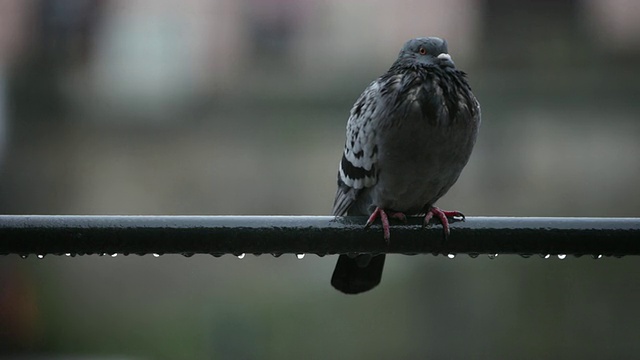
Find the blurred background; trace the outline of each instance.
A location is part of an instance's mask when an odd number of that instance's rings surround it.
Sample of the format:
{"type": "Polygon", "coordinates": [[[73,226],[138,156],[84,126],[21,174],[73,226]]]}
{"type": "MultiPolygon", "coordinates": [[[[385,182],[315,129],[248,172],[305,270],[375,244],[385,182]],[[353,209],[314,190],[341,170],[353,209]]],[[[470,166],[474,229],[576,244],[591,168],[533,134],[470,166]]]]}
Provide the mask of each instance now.
{"type": "MultiPolygon", "coordinates": [[[[470,82],[483,107],[483,122],[477,146],[457,185],[439,203],[440,207],[460,210],[469,216],[640,216],[640,21],[640,2],[625,0],[441,0],[351,1],[271,0],[0,0],[0,214],[310,214],[330,214],[348,111],[363,89],[390,66],[405,41],[416,36],[444,36],[457,66],[469,73],[470,82]]],[[[353,298],[334,291],[328,283],[336,257],[225,257],[167,255],[159,257],[0,257],[0,358],[174,359],[275,359],[292,358],[377,359],[448,358],[592,359],[637,357],[640,352],[640,265],[636,258],[525,258],[504,255],[492,260],[486,257],[390,256],[380,288],[353,298]]]]}

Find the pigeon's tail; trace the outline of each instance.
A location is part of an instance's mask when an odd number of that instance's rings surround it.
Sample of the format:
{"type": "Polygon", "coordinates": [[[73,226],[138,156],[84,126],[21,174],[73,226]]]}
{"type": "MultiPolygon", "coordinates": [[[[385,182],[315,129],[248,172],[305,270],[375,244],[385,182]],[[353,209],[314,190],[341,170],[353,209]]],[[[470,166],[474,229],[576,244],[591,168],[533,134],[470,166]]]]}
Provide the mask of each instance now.
{"type": "Polygon", "coordinates": [[[356,294],[371,290],[380,283],[385,260],[385,254],[373,256],[369,255],[359,255],[355,257],[351,257],[347,255],[340,255],[332,276],[331,283],[334,288],[346,294],[356,294]]]}

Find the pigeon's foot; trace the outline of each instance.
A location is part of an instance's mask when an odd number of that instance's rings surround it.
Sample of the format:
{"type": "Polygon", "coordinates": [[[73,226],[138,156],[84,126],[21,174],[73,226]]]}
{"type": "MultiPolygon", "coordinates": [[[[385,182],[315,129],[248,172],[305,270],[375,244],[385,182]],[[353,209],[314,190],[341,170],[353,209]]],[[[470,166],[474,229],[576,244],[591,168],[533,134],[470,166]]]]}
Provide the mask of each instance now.
{"type": "Polygon", "coordinates": [[[369,218],[364,228],[369,228],[375,221],[379,216],[382,223],[383,228],[384,240],[388,243],[390,239],[389,217],[402,221],[406,223],[407,219],[405,214],[400,212],[390,212],[388,213],[380,207],[376,207],[376,208],[369,218]]]}
{"type": "Polygon", "coordinates": [[[366,224],[365,223],[365,228],[369,228],[379,216],[383,227],[384,240],[388,243],[390,239],[390,234],[388,217],[385,211],[381,207],[377,207],[374,211],[370,216],[366,224]]]}
{"type": "Polygon", "coordinates": [[[448,218],[459,218],[463,221],[465,220],[465,216],[461,212],[457,211],[448,211],[442,210],[436,207],[431,207],[425,216],[423,226],[429,226],[429,222],[435,215],[439,219],[443,226],[445,241],[450,234],[449,223],[448,218]]]}

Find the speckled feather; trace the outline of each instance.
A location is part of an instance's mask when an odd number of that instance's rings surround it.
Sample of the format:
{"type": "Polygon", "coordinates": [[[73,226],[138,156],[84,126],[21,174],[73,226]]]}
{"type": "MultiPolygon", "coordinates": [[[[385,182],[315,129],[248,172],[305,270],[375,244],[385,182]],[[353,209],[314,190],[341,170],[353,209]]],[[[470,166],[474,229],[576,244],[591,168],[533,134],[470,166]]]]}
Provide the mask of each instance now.
{"type": "Polygon", "coordinates": [[[465,73],[452,67],[426,66],[398,59],[387,72],[368,86],[352,107],[346,130],[347,139],[338,173],[338,186],[333,209],[333,215],[369,215],[372,207],[379,206],[393,210],[417,214],[434,203],[452,186],[468,159],[474,144],[480,122],[480,108],[467,82],[465,73]],[[410,193],[405,197],[398,198],[399,193],[410,193]]]}
{"type": "MultiPolygon", "coordinates": [[[[436,38],[417,38],[407,42],[394,63],[388,71],[368,86],[352,107],[346,129],[346,142],[338,173],[338,185],[332,213],[337,216],[352,215],[371,215],[376,208],[412,215],[424,214],[456,181],[469,158],[476,139],[480,123],[480,107],[467,82],[465,73],[456,69],[447,52],[446,41],[436,38]]],[[[331,281],[333,286],[344,293],[355,294],[369,290],[380,282],[385,256],[360,255],[355,257],[340,255],[331,281]]]]}

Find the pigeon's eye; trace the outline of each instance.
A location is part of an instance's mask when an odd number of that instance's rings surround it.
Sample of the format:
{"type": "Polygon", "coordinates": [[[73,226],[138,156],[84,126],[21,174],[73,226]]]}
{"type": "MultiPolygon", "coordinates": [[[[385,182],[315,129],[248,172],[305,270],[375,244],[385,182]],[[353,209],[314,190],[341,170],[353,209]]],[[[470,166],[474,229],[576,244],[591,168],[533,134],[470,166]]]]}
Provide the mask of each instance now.
{"type": "Polygon", "coordinates": [[[424,47],[420,47],[418,51],[420,53],[418,54],[424,55],[428,54],[427,53],[426,49],[424,47]]]}

